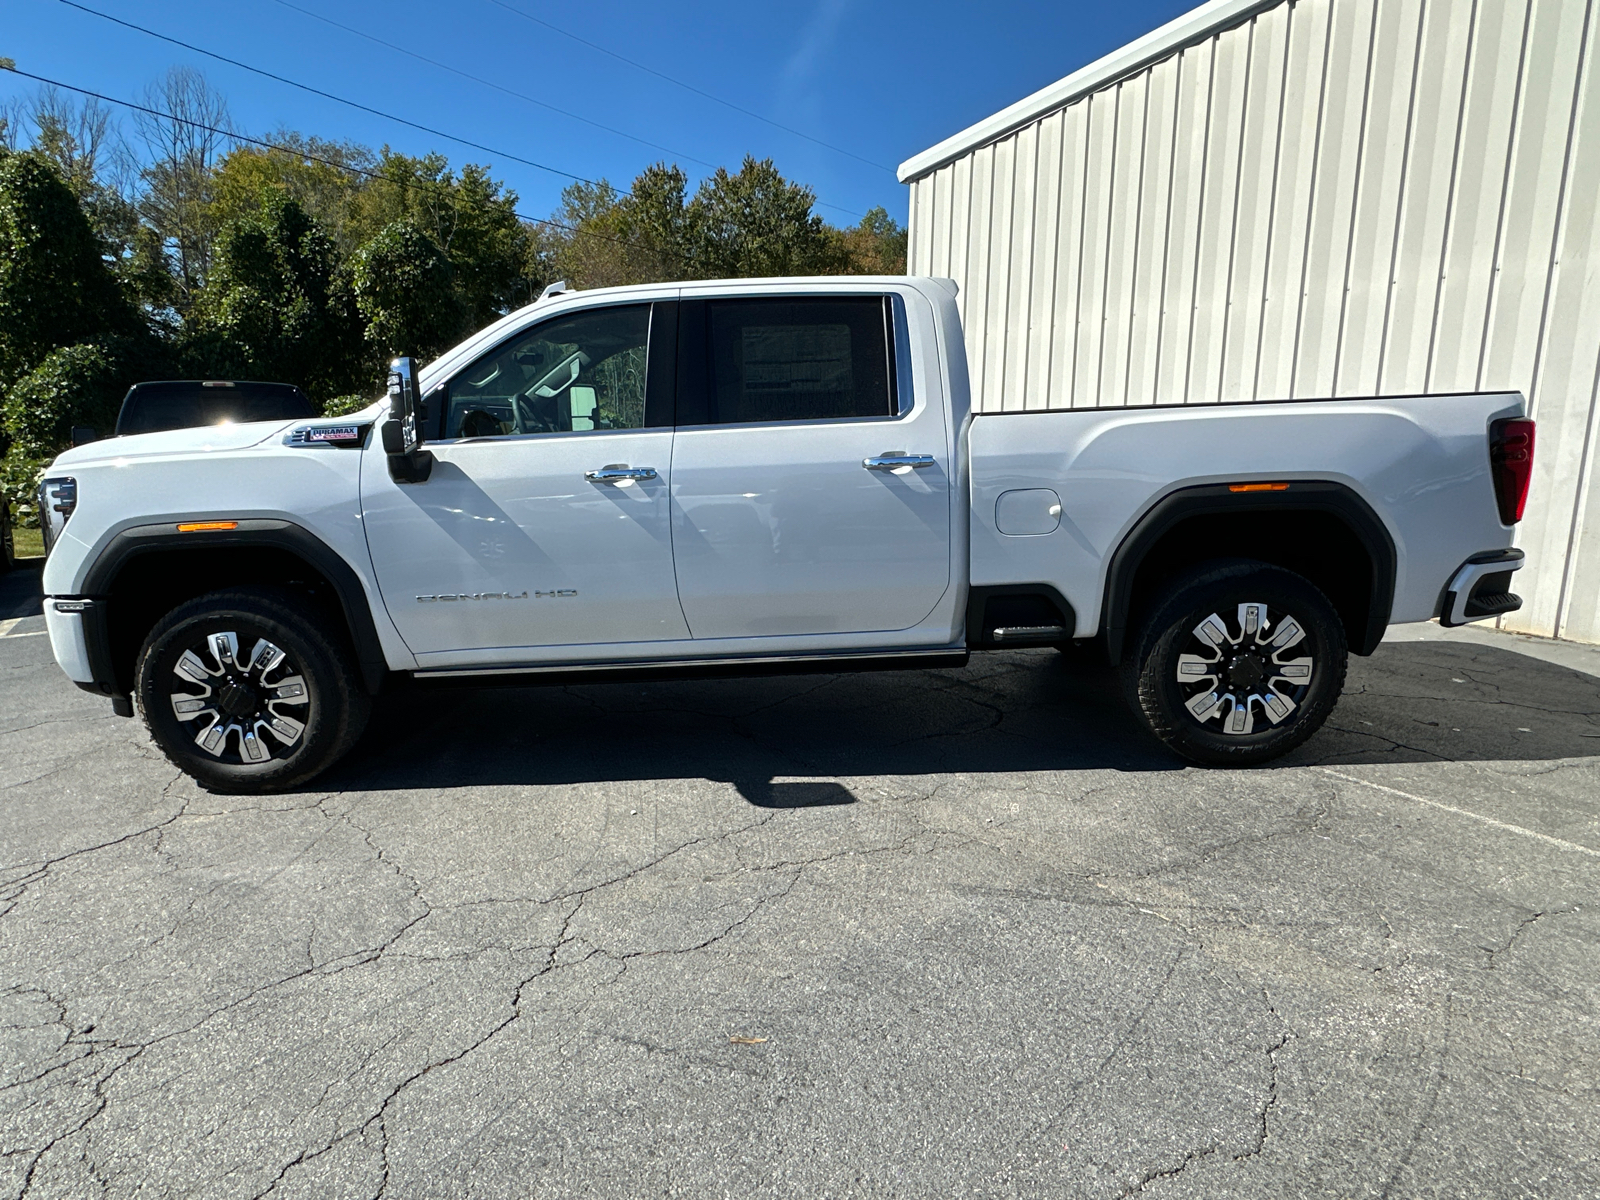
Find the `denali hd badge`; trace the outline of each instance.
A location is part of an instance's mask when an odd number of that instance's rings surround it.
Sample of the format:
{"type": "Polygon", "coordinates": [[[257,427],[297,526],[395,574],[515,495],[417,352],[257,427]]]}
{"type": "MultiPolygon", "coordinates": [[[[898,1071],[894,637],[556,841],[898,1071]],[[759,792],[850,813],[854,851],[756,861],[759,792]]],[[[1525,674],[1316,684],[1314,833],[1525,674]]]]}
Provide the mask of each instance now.
{"type": "Polygon", "coordinates": [[[561,598],[574,597],[579,594],[576,589],[562,589],[556,590],[515,593],[505,592],[484,592],[469,594],[451,594],[419,595],[415,598],[421,603],[492,600],[514,600],[532,598],[561,598]]]}

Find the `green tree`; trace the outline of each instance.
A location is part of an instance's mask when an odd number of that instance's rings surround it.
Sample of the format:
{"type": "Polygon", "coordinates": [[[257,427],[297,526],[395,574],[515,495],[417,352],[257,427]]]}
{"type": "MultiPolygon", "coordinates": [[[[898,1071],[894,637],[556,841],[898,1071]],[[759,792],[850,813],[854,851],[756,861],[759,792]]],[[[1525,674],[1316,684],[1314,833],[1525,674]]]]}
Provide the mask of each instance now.
{"type": "Polygon", "coordinates": [[[528,303],[538,295],[527,273],[531,249],[529,232],[516,211],[517,196],[490,178],[486,168],[468,164],[457,176],[443,155],[434,154],[419,158],[397,154],[385,147],[374,177],[363,186],[353,219],[361,232],[362,245],[394,222],[405,222],[420,231],[447,256],[453,272],[455,294],[469,328],[480,328],[512,308],[528,303]]]}
{"type": "Polygon", "coordinates": [[[720,168],[700,185],[687,210],[691,255],[702,278],[721,278],[829,274],[841,268],[838,249],[822,219],[811,211],[816,197],[810,188],[785,180],[770,158],[758,162],[748,155],[737,175],[720,168]]]}
{"type": "Polygon", "coordinates": [[[691,200],[687,198],[687,177],[681,168],[657,162],[639,175],[625,195],[606,182],[570,184],[553,219],[555,231],[538,235],[545,248],[540,268],[584,288],[678,279],[854,273],[903,273],[904,231],[881,209],[873,210],[856,228],[835,230],[813,213],[814,196],[810,189],[786,180],[771,161],[747,158],[737,174],[720,169],[701,183],[691,200]]]}
{"type": "Polygon", "coordinates": [[[366,337],[380,360],[403,354],[428,360],[453,344],[464,334],[464,307],[455,288],[455,272],[444,252],[423,232],[407,222],[397,221],[384,228],[359,251],[352,270],[357,308],[366,325],[366,337]]]}
{"type": "Polygon", "coordinates": [[[630,226],[645,244],[661,258],[663,266],[681,271],[685,268],[691,250],[689,210],[687,200],[687,176],[680,167],[659,162],[648,167],[635,178],[625,202],[625,208],[630,226]]]}
{"type": "Polygon", "coordinates": [[[453,208],[454,221],[448,237],[438,243],[448,256],[455,273],[456,289],[470,328],[475,329],[491,323],[502,314],[534,299],[522,274],[527,258],[527,231],[515,211],[516,194],[501,192],[501,185],[490,179],[484,167],[466,165],[457,183],[453,208]]]}
{"type": "Polygon", "coordinates": [[[693,253],[686,175],[679,167],[656,162],[636,177],[628,193],[619,195],[604,180],[596,187],[575,183],[564,192],[560,221],[575,231],[567,235],[562,275],[585,286],[604,286],[696,278],[701,274],[693,253]]]}
{"type": "Polygon", "coordinates": [[[178,295],[177,283],[171,272],[166,250],[159,232],[135,218],[116,264],[116,274],[129,301],[138,306],[152,330],[171,342],[179,332],[182,324],[174,306],[178,295]]]}
{"type": "Polygon", "coordinates": [[[46,86],[33,101],[29,119],[35,130],[32,149],[52,162],[73,191],[102,244],[102,253],[131,302],[141,308],[150,324],[172,326],[170,312],[176,291],[159,232],[141,221],[138,206],[126,193],[126,149],[108,111],[95,99],[79,103],[46,86]]]}
{"type": "Polygon", "coordinates": [[[265,379],[299,384],[312,395],[323,398],[355,390],[365,383],[360,327],[351,290],[340,268],[332,239],[296,201],[277,188],[266,185],[261,191],[256,212],[230,222],[218,240],[207,285],[197,297],[186,331],[186,360],[191,369],[221,377],[265,379]]]}
{"type": "Polygon", "coordinates": [[[135,313],[123,295],[103,255],[103,247],[73,191],[50,163],[36,153],[0,153],[0,389],[6,388],[60,346],[86,342],[108,335],[131,335],[140,326],[135,313]]]}
{"type": "Polygon", "coordinates": [[[7,390],[4,406],[5,423],[12,440],[10,453],[32,461],[47,460],[69,445],[73,426],[90,426],[102,433],[111,432],[127,385],[122,379],[118,353],[102,345],[90,343],[57,348],[7,390]]]}
{"type": "Polygon", "coordinates": [[[211,204],[213,220],[221,227],[255,212],[263,186],[273,186],[285,192],[313,217],[333,240],[341,260],[351,258],[373,231],[364,227],[361,195],[368,182],[363,173],[377,168],[377,157],[367,148],[355,143],[329,141],[281,129],[269,137],[275,148],[239,145],[227,152],[215,169],[211,204]]]}
{"type": "Polygon", "coordinates": [[[550,244],[548,276],[567,280],[574,287],[585,289],[643,282],[649,274],[637,263],[622,205],[623,196],[604,178],[596,183],[576,182],[563,189],[561,205],[553,215],[547,236],[550,244]]]}
{"type": "Polygon", "coordinates": [[[882,206],[869,210],[855,227],[834,231],[837,241],[837,254],[842,265],[840,273],[872,275],[900,275],[905,273],[908,241],[908,231],[892,219],[882,206]]]}

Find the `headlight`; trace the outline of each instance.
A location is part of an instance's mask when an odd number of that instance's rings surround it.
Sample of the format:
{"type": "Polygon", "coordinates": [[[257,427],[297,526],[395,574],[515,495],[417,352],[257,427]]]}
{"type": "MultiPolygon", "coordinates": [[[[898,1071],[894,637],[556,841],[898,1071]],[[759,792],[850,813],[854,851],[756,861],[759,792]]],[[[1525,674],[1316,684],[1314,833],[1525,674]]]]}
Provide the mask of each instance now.
{"type": "Polygon", "coordinates": [[[48,556],[75,508],[77,499],[77,485],[75,479],[68,477],[45,478],[41,483],[37,493],[41,532],[46,556],[48,556]]]}

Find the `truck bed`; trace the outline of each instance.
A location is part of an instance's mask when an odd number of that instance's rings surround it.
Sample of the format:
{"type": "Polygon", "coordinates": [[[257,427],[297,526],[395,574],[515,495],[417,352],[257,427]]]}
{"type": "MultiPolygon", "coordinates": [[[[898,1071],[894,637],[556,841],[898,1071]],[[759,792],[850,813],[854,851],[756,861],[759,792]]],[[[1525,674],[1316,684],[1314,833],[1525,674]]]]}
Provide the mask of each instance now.
{"type": "Polygon", "coordinates": [[[970,573],[973,587],[1037,582],[1054,586],[1072,606],[1079,638],[1097,633],[1113,553],[1161,497],[1185,488],[1271,482],[1305,486],[1321,481],[1343,486],[1371,507],[1393,542],[1396,567],[1391,622],[1424,621],[1436,615],[1444,580],[1471,554],[1510,540],[1497,514],[1485,442],[1490,421],[1522,413],[1522,399],[1515,392],[1206,405],[1025,411],[974,415],[967,431],[971,468],[970,573]],[[1046,532],[1050,494],[1059,498],[1059,526],[1046,532]]]}

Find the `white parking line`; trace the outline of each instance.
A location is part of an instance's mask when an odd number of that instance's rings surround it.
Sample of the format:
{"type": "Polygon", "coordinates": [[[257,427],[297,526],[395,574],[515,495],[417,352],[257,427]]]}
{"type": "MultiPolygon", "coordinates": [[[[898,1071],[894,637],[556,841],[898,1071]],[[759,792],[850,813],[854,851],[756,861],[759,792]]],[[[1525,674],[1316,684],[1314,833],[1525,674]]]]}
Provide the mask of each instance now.
{"type": "Polygon", "coordinates": [[[1321,768],[1325,773],[1336,778],[1472,819],[1496,828],[1535,839],[1565,850],[1574,851],[1600,859],[1600,850],[1574,843],[1435,800],[1413,794],[1326,768],[1321,768]]]}

